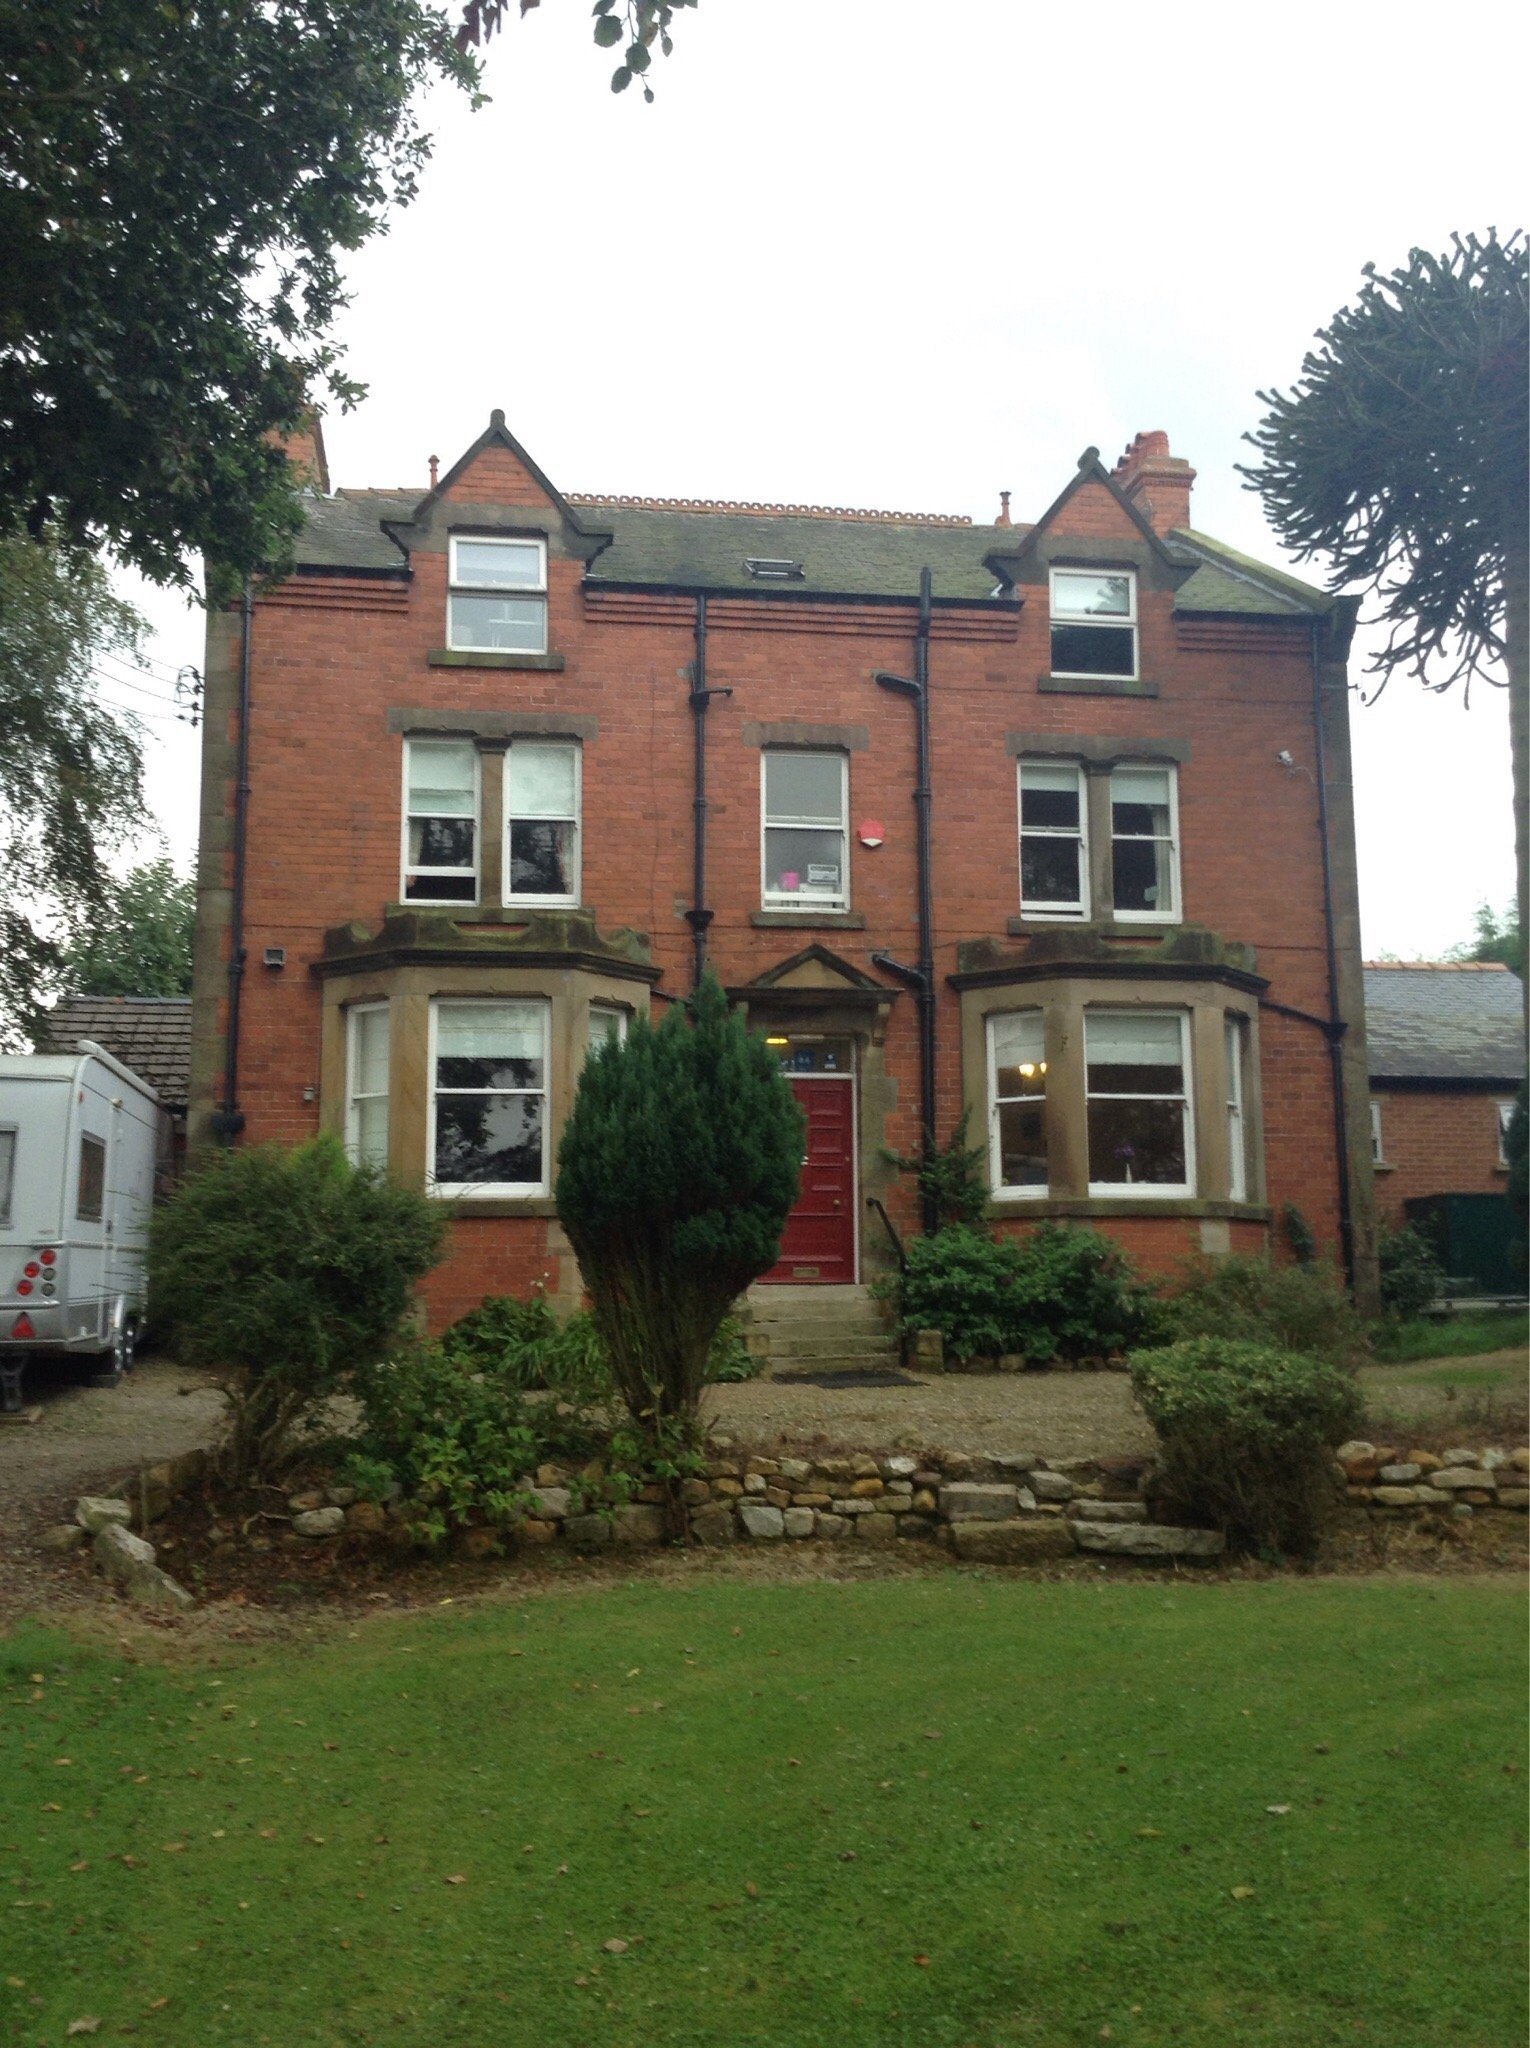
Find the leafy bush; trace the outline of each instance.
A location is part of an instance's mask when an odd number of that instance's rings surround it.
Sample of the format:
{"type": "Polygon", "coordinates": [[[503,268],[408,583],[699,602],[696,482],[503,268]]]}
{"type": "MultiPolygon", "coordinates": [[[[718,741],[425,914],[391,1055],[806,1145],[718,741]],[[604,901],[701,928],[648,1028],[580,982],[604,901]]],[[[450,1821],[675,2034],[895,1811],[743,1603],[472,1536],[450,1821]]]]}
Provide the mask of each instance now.
{"type": "Polygon", "coordinates": [[[613,1390],[610,1367],[594,1321],[587,1311],[577,1311],[560,1324],[543,1295],[537,1294],[525,1302],[509,1296],[487,1296],[480,1306],[449,1327],[440,1338],[442,1350],[454,1361],[504,1378],[512,1387],[555,1392],[577,1408],[597,1407],[609,1399],[613,1390]]]}
{"type": "Polygon", "coordinates": [[[1203,1336],[1134,1354],[1130,1366],[1135,1393],[1159,1437],[1159,1461],[1148,1487],[1157,1513],[1222,1530],[1233,1548],[1260,1553],[1312,1554],[1337,1499],[1331,1451],[1358,1428],[1364,1407],[1354,1377],[1333,1363],[1230,1337],[1203,1336]]]}
{"type": "Polygon", "coordinates": [[[485,1371],[469,1359],[449,1353],[442,1343],[413,1338],[384,1360],[372,1361],[356,1375],[355,1390],[361,1407],[362,1429],[347,1465],[349,1477],[375,1496],[379,1474],[393,1478],[416,1511],[415,1530],[428,1540],[437,1540],[454,1526],[473,1521],[502,1525],[528,1502],[522,1481],[547,1452],[546,1436],[510,1374],[485,1371]]]}
{"type": "Polygon", "coordinates": [[[1110,1240],[1090,1229],[1045,1223],[1022,1238],[995,1239],[969,1226],[955,1225],[910,1243],[908,1269],[897,1286],[900,1325],[906,1333],[939,1328],[951,1354],[959,1359],[1022,1353],[1030,1364],[1108,1357],[1141,1340],[1149,1331],[1152,1308],[1147,1292],[1134,1280],[1123,1252],[1110,1240]]]}
{"type": "Polygon", "coordinates": [[[1277,1264],[1263,1256],[1190,1259],[1162,1302],[1160,1314],[1166,1342],[1215,1336],[1321,1358],[1340,1365],[1360,1364],[1370,1354],[1364,1325],[1332,1270],[1319,1264],[1277,1264]]]}
{"type": "MultiPolygon", "coordinates": [[[[499,1374],[521,1389],[553,1391],[575,1408],[599,1410],[611,1399],[615,1387],[608,1358],[593,1316],[582,1308],[560,1323],[542,1295],[523,1301],[507,1296],[491,1296],[445,1331],[439,1342],[449,1357],[475,1368],[499,1374]]],[[[741,1323],[727,1315],[718,1327],[708,1354],[705,1376],[708,1383],[740,1382],[755,1378],[760,1367],[746,1347],[741,1323]]]]}
{"type": "Polygon", "coordinates": [[[724,1318],[717,1331],[709,1351],[706,1373],[708,1384],[726,1384],[746,1382],[758,1377],[761,1362],[747,1347],[742,1324],[731,1315],[724,1318]]]}
{"type": "Polygon", "coordinates": [[[964,1110],[947,1144],[925,1159],[921,1154],[905,1155],[888,1151],[884,1156],[901,1172],[914,1175],[920,1196],[932,1200],[940,1228],[963,1224],[978,1226],[985,1220],[991,1199],[987,1150],[984,1144],[973,1146],[968,1143],[969,1112],[964,1110]]]}
{"type": "Polygon", "coordinates": [[[1444,1292],[1446,1277],[1432,1246],[1412,1225],[1393,1226],[1383,1221],[1378,1236],[1381,1305],[1387,1315],[1400,1319],[1416,1317],[1444,1292]]]}
{"type": "Polygon", "coordinates": [[[293,1148],[270,1145],[217,1153],[191,1175],[151,1219],[149,1255],[150,1314],[170,1330],[176,1355],[186,1363],[221,1376],[233,1412],[221,1459],[230,1476],[239,1480],[276,1475],[349,1375],[389,1354],[409,1313],[416,1282],[441,1256],[448,1220],[441,1204],[370,1169],[352,1167],[338,1141],[328,1135],[293,1148]]]}

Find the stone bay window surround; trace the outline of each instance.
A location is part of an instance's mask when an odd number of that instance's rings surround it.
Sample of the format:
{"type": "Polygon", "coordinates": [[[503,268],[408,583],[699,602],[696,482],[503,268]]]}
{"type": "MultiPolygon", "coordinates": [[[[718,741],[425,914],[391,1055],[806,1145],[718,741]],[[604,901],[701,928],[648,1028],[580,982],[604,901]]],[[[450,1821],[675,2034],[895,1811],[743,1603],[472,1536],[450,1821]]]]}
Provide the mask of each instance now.
{"type": "Polygon", "coordinates": [[[556,1149],[589,1050],[688,992],[702,956],[774,1051],[809,1121],[803,1188],[772,1281],[864,1285],[895,1261],[881,1211],[905,1236],[919,1226],[915,1192],[892,1158],[917,1152],[924,1109],[917,994],[906,965],[920,958],[913,720],[876,676],[928,674],[936,1139],[946,1142],[963,1112],[988,1151],[993,1227],[1021,1231],[1046,1215],[1094,1220],[1150,1269],[1195,1251],[1262,1248],[1285,1203],[1368,1272],[1370,1164],[1343,687],[1350,607],[1202,535],[1189,524],[1190,471],[1159,435],[1140,436],[1112,471],[1092,451],[1034,526],[929,515],[567,496],[541,471],[498,416],[431,490],[314,492],[289,576],[257,593],[246,641],[239,611],[210,620],[194,1023],[193,1142],[340,1133],[352,1153],[453,1200],[452,1250],[424,1292],[437,1325],[491,1293],[542,1286],[571,1306],[580,1280],[555,1216],[556,1149]],[[1325,900],[1317,777],[1328,794],[1331,900],[1325,900]],[[250,756],[248,816],[235,805],[241,736],[250,756]],[[918,589],[927,568],[933,595],[923,634],[918,589]]]}

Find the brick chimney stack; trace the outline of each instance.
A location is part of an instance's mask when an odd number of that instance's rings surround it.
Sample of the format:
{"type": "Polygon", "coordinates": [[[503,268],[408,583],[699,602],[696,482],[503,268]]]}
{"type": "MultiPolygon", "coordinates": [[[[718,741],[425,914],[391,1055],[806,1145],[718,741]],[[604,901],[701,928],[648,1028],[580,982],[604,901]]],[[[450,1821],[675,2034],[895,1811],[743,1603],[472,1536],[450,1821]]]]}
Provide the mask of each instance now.
{"type": "Polygon", "coordinates": [[[1186,461],[1171,454],[1167,434],[1161,431],[1140,432],[1123,453],[1113,471],[1114,480],[1160,535],[1167,535],[1172,529],[1190,527],[1190,497],[1196,473],[1186,461]]]}
{"type": "Polygon", "coordinates": [[[327,496],[330,490],[329,474],[320,419],[317,413],[310,409],[295,430],[286,436],[275,432],[269,437],[281,447],[289,462],[298,473],[300,487],[313,489],[327,496]]]}

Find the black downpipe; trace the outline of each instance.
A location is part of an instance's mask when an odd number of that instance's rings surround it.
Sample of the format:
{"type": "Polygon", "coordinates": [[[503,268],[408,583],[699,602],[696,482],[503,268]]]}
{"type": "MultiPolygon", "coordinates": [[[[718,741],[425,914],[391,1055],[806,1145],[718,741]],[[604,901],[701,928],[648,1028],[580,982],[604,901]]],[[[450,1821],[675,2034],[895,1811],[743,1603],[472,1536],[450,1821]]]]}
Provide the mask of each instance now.
{"type": "MultiPolygon", "coordinates": [[[[920,1036],[921,1122],[922,1157],[928,1166],[937,1151],[935,1124],[937,1073],[936,1020],[931,833],[932,794],[929,706],[929,646],[932,610],[932,576],[926,567],[920,573],[918,626],[915,647],[915,675],[912,680],[879,670],[873,678],[881,686],[909,697],[914,704],[916,724],[916,785],[913,795],[916,812],[918,891],[919,955],[917,967],[901,965],[884,952],[873,952],[872,961],[906,980],[916,991],[920,1036]]],[[[926,1186],[921,1197],[922,1226],[929,1235],[939,1227],[938,1208],[934,1192],[926,1186]]]]}
{"type": "Polygon", "coordinates": [[[1329,1019],[1327,1034],[1332,1074],[1341,1246],[1346,1276],[1352,1291],[1355,1283],[1355,1257],[1344,1059],[1344,1040],[1348,1026],[1341,1013],[1333,892],[1324,728],[1324,713],[1319,646],[1320,623],[1314,619],[1311,630],[1311,655],[1316,757],[1316,780],[1319,808],[1329,1019]]]}
{"type": "Polygon", "coordinates": [[[706,905],[706,829],[708,806],[707,788],[706,717],[709,702],[712,696],[731,696],[731,689],[711,689],[706,683],[707,634],[707,596],[703,593],[696,593],[695,646],[689,701],[693,717],[694,793],[693,804],[693,907],[685,914],[693,935],[692,987],[699,986],[707,965],[707,933],[715,913],[706,905]]]}
{"type": "Polygon", "coordinates": [[[223,1103],[212,1120],[215,1137],[229,1146],[245,1127],[246,1119],[237,1104],[242,985],[246,959],[244,932],[248,806],[251,792],[250,763],[251,656],[253,615],[252,583],[246,577],[241,608],[242,628],[239,691],[239,728],[235,796],[232,891],[225,1073],[223,1103]]]}

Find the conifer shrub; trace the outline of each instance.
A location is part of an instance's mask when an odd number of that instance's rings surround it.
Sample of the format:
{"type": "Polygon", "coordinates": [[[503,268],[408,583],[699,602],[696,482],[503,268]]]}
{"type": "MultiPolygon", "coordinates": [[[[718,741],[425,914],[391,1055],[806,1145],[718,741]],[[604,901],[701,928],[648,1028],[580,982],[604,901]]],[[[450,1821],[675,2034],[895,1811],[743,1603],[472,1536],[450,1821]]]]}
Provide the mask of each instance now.
{"type": "Polygon", "coordinates": [[[1158,1461],[1147,1487],[1152,1510],[1167,1519],[1220,1529],[1234,1549],[1261,1554],[1311,1556],[1338,1501],[1332,1451],[1359,1427],[1364,1405],[1353,1375],[1331,1362],[1229,1337],[1201,1336],[1132,1355],[1132,1389],[1159,1437],[1158,1461]]]}
{"type": "Polygon", "coordinates": [[[800,1110],[762,1039],[750,1035],[713,975],[707,975],[689,1003],[673,1005],[656,1029],[636,1018],[624,1042],[602,1047],[588,1062],[560,1145],[557,1208],[576,1255],[616,1386],[639,1432],[653,1447],[656,1475],[671,1478],[696,1448],[698,1405],[714,1340],[735,1298],[773,1264],[798,1185],[804,1126],[800,1110]]]}
{"type": "Polygon", "coordinates": [[[1431,1244],[1412,1224],[1393,1225],[1383,1221],[1378,1234],[1380,1298],[1384,1314],[1399,1321],[1414,1318],[1445,1292],[1446,1276],[1431,1244]]]}
{"type": "Polygon", "coordinates": [[[1030,1365],[1109,1359],[1151,1334],[1155,1307],[1117,1244],[1092,1229],[1047,1223],[1019,1238],[996,1238],[970,1225],[955,1225],[910,1242],[907,1271],[897,1285],[900,1327],[908,1334],[939,1328],[949,1354],[962,1360],[1021,1353],[1030,1365]]]}
{"type": "Polygon", "coordinates": [[[1263,1256],[1226,1256],[1218,1258],[1196,1257],[1185,1262],[1163,1298],[1160,1311],[1164,1337],[1170,1341],[1208,1336],[1231,1339],[1321,1358],[1342,1366],[1356,1366],[1370,1357],[1365,1326],[1333,1269],[1323,1264],[1279,1264],[1263,1256]]]}
{"type": "Polygon", "coordinates": [[[277,1475],[352,1373],[390,1354],[411,1311],[415,1284],[441,1258],[449,1217],[442,1204],[371,1169],[352,1166],[338,1140],[326,1135],[295,1147],[264,1145],[216,1153],[191,1174],[151,1218],[149,1252],[150,1314],[169,1328],[176,1357],[219,1378],[232,1411],[219,1459],[227,1476],[240,1482],[277,1475]]]}

